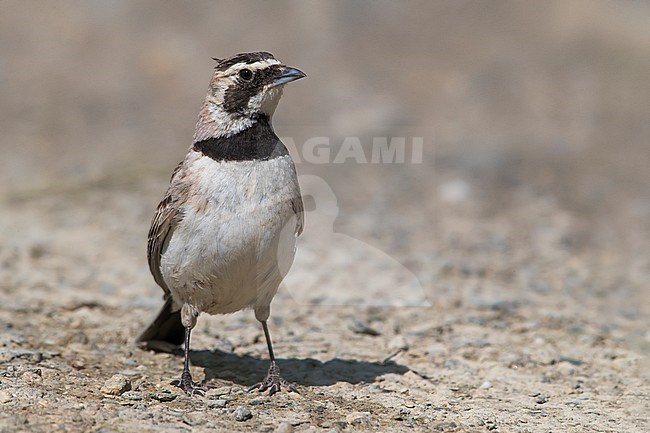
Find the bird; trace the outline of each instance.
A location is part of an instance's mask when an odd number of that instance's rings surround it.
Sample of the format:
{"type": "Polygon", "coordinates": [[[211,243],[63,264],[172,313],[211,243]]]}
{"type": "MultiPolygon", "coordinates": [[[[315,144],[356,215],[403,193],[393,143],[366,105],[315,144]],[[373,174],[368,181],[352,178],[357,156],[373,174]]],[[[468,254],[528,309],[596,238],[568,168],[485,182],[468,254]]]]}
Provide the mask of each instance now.
{"type": "Polygon", "coordinates": [[[286,84],[307,76],[301,70],[285,65],[268,52],[248,52],[221,59],[215,58],[216,63],[206,96],[200,110],[191,146],[183,160],[173,172],[168,189],[155,212],[148,235],[147,255],[149,267],[155,281],[163,290],[164,305],[155,319],[135,340],[141,348],[167,352],[184,345],[184,362],[181,377],[172,383],[190,395],[201,394],[209,387],[193,381],[189,368],[190,336],[200,314],[226,314],[252,308],[263,330],[271,362],[266,377],[250,388],[272,395],[284,389],[297,392],[297,387],[283,378],[277,365],[267,323],[270,313],[270,304],[295,257],[296,240],[302,231],[304,222],[303,204],[295,165],[286,147],[274,132],[272,118],[286,84]]]}

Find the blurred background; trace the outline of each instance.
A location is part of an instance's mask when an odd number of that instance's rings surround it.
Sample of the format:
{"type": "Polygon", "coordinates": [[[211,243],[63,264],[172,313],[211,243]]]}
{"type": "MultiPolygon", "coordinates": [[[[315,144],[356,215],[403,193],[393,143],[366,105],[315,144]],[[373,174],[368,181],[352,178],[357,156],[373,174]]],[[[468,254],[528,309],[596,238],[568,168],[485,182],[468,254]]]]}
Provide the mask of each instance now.
{"type": "MultiPolygon", "coordinates": [[[[333,156],[345,137],[359,137],[364,147],[375,137],[423,137],[424,148],[422,162],[398,164],[320,164],[298,163],[298,172],[323,177],[335,193],[339,211],[333,229],[389,254],[417,276],[433,305],[459,305],[512,299],[543,303],[551,309],[576,308],[617,320],[620,316],[637,322],[648,313],[650,217],[650,3],[643,1],[614,2],[589,0],[473,2],[303,1],[86,1],[2,1],[0,17],[0,193],[5,251],[23,246],[40,258],[42,250],[67,255],[72,244],[81,264],[101,260],[104,268],[90,280],[105,290],[112,277],[119,288],[146,285],[152,297],[160,295],[145,271],[144,244],[151,215],[166,186],[170,172],[186,152],[214,64],[211,59],[245,51],[269,51],[288,64],[304,70],[309,77],[288,87],[274,119],[277,133],[300,144],[313,136],[330,137],[333,156]],[[129,269],[139,280],[120,281],[117,269],[129,269]],[[74,225],[76,238],[56,234],[74,225]]],[[[22,283],[13,271],[6,271],[5,288],[13,290],[22,283]]],[[[47,272],[62,272],[57,281],[72,277],[53,264],[47,272]]],[[[43,269],[33,262],[26,270],[43,269]]]]}

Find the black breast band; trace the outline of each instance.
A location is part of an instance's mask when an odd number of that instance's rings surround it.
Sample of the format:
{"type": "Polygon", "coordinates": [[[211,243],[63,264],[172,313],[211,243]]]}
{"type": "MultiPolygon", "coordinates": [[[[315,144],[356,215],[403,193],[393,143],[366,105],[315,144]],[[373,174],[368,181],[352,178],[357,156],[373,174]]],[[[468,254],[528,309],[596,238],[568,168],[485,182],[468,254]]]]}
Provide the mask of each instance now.
{"type": "Polygon", "coordinates": [[[251,127],[231,136],[227,137],[211,138],[198,142],[193,145],[193,150],[202,152],[205,155],[217,161],[243,161],[266,160],[282,156],[288,155],[287,149],[277,136],[273,130],[268,117],[261,115],[251,127]]]}

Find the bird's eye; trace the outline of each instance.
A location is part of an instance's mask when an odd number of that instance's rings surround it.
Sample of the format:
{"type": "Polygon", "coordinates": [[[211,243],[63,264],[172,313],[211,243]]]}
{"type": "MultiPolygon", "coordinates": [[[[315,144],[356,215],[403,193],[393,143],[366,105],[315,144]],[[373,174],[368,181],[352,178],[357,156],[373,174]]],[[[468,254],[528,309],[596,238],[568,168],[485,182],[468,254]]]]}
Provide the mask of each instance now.
{"type": "Polygon", "coordinates": [[[252,71],[248,69],[243,69],[239,71],[239,75],[243,80],[248,81],[252,79],[253,75],[252,71]]]}

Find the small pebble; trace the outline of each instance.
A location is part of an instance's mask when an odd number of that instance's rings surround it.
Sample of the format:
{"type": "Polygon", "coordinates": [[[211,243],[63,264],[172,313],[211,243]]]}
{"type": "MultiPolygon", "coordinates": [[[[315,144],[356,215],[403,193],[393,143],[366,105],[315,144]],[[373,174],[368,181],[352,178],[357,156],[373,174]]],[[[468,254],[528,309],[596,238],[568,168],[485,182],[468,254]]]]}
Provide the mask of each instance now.
{"type": "Polygon", "coordinates": [[[13,400],[12,396],[10,392],[6,390],[0,390],[0,403],[7,403],[13,400]]]}
{"type": "Polygon", "coordinates": [[[281,422],[274,431],[274,433],[292,433],[294,432],[294,428],[290,423],[286,422],[281,422]]]}
{"type": "Polygon", "coordinates": [[[0,363],[8,362],[16,358],[26,358],[28,359],[34,356],[36,352],[30,350],[22,349],[6,349],[2,348],[4,349],[0,349],[0,363]]]}
{"type": "Polygon", "coordinates": [[[234,352],[235,346],[229,339],[220,339],[216,341],[215,349],[226,353],[230,353],[234,352]]]}
{"type": "Polygon", "coordinates": [[[219,399],[215,400],[208,402],[208,407],[211,408],[222,408],[226,406],[228,402],[227,400],[223,399],[219,399]]]}
{"type": "Polygon", "coordinates": [[[398,335],[389,341],[388,346],[389,350],[394,351],[405,351],[409,349],[409,345],[405,337],[401,335],[398,335]]]}
{"type": "Polygon", "coordinates": [[[129,379],[124,375],[116,374],[106,381],[101,389],[102,393],[110,395],[120,395],[126,391],[131,390],[131,383],[129,379]]]}
{"type": "Polygon", "coordinates": [[[177,396],[169,391],[168,390],[164,390],[158,393],[150,394],[150,397],[161,402],[166,402],[173,401],[177,396]]]}
{"type": "Polygon", "coordinates": [[[350,330],[355,333],[360,334],[375,336],[379,336],[380,332],[371,327],[365,323],[360,321],[356,321],[350,326],[350,330]]]}
{"type": "Polygon", "coordinates": [[[585,363],[584,361],[577,359],[569,357],[564,356],[560,356],[558,360],[560,362],[566,362],[572,365],[574,365],[579,366],[585,363]]]}
{"type": "Polygon", "coordinates": [[[231,387],[226,386],[222,387],[209,389],[206,393],[206,397],[210,398],[219,397],[228,394],[230,394],[231,390],[231,387]]]}
{"type": "Polygon", "coordinates": [[[122,398],[133,401],[139,401],[143,399],[145,395],[141,392],[135,391],[127,391],[122,394],[122,398]]]}
{"type": "Polygon", "coordinates": [[[295,418],[291,418],[286,420],[291,426],[298,426],[308,421],[306,420],[308,419],[295,418]]]}
{"type": "Polygon", "coordinates": [[[21,376],[21,379],[29,383],[39,382],[42,381],[41,372],[40,370],[27,370],[29,371],[25,371],[21,376]]]}
{"type": "Polygon", "coordinates": [[[207,422],[205,413],[197,411],[193,411],[195,412],[190,412],[183,414],[181,418],[182,422],[188,425],[193,426],[199,425],[203,424],[207,422]]]}
{"type": "Polygon", "coordinates": [[[365,424],[369,423],[370,419],[370,413],[366,412],[352,412],[346,416],[346,422],[352,425],[357,425],[365,424]]]}
{"type": "Polygon", "coordinates": [[[245,406],[238,406],[233,413],[235,420],[238,421],[242,422],[250,419],[252,416],[250,409],[245,406]]]}
{"type": "Polygon", "coordinates": [[[497,425],[496,419],[492,418],[493,419],[487,419],[483,420],[483,422],[486,427],[488,431],[496,430],[498,426],[497,425]]]}
{"type": "Polygon", "coordinates": [[[544,395],[541,394],[536,397],[536,403],[539,404],[543,404],[547,402],[548,402],[548,397],[544,395]]]}
{"type": "Polygon", "coordinates": [[[74,369],[79,370],[84,369],[85,367],[85,362],[84,360],[79,358],[80,359],[74,359],[71,363],[71,365],[74,369]]]}
{"type": "Polygon", "coordinates": [[[481,348],[485,347],[490,346],[490,342],[486,339],[482,338],[475,338],[471,339],[465,339],[461,341],[461,346],[464,347],[472,347],[481,348]]]}
{"type": "Polygon", "coordinates": [[[429,344],[424,350],[424,354],[426,355],[430,355],[433,357],[441,357],[447,354],[448,350],[447,346],[441,343],[436,343],[429,344]]]}
{"type": "Polygon", "coordinates": [[[484,381],[481,385],[480,387],[483,389],[488,389],[492,387],[492,383],[489,381],[484,381]]]}
{"type": "Polygon", "coordinates": [[[131,369],[126,369],[122,370],[119,370],[118,373],[119,374],[126,376],[137,376],[141,374],[142,373],[137,370],[131,369]]]}
{"type": "Polygon", "coordinates": [[[557,355],[554,351],[550,350],[537,350],[532,356],[533,360],[537,362],[542,365],[551,365],[557,363],[558,359],[557,355]]]}

